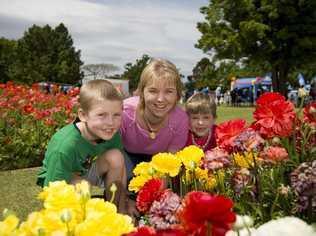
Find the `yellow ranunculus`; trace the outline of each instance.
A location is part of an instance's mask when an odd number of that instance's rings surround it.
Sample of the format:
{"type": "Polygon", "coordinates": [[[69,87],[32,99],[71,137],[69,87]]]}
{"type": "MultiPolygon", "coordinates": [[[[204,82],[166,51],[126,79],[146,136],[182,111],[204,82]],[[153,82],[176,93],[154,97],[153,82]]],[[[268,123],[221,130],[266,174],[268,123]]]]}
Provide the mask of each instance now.
{"type": "Polygon", "coordinates": [[[204,158],[204,154],[203,150],[196,146],[192,145],[187,147],[186,147],[182,150],[178,152],[177,152],[176,156],[181,159],[182,162],[187,169],[192,169],[192,166],[194,169],[197,165],[198,167],[201,160],[203,156],[204,158]]]}
{"type": "Polygon", "coordinates": [[[234,153],[233,156],[234,161],[236,165],[242,168],[246,168],[248,169],[254,167],[254,160],[257,159],[257,154],[256,154],[252,152],[246,152],[242,154],[238,153],[234,153]]]}
{"type": "Polygon", "coordinates": [[[15,215],[11,214],[12,215],[8,215],[4,220],[5,221],[0,221],[0,234],[1,236],[5,236],[14,235],[14,233],[16,229],[19,222],[19,220],[15,215]]]}
{"type": "Polygon", "coordinates": [[[154,171],[153,167],[150,162],[142,162],[138,164],[133,171],[133,172],[135,176],[140,175],[149,175],[153,176],[155,171],[154,171]]]}
{"type": "Polygon", "coordinates": [[[129,191],[131,191],[138,192],[149,179],[152,179],[152,176],[146,175],[141,175],[134,177],[130,182],[128,187],[129,191]]]}
{"type": "Polygon", "coordinates": [[[134,227],[132,223],[132,219],[128,216],[119,214],[115,214],[109,215],[103,214],[103,215],[97,218],[86,219],[86,220],[77,226],[75,233],[76,236],[84,236],[88,235],[101,236],[105,235],[110,236],[118,236],[129,233],[130,232],[134,230],[134,227]]]}
{"type": "MultiPolygon", "coordinates": [[[[43,192],[40,193],[39,196],[40,199],[44,200],[44,208],[50,211],[54,211],[59,212],[65,209],[70,209],[73,213],[73,217],[77,218],[76,220],[81,222],[84,215],[84,209],[81,204],[83,203],[81,202],[82,196],[75,190],[75,186],[69,185],[64,181],[58,181],[54,182],[50,182],[49,186],[44,188],[43,192]]],[[[83,190],[85,188],[82,184],[82,190],[87,191],[88,190],[83,190]]],[[[78,185],[77,189],[80,189],[80,185],[78,185]]]]}
{"type": "Polygon", "coordinates": [[[181,165],[181,161],[174,155],[170,153],[160,153],[153,156],[152,159],[151,163],[152,165],[158,172],[169,175],[169,176],[173,177],[178,175],[180,170],[181,165]]]}

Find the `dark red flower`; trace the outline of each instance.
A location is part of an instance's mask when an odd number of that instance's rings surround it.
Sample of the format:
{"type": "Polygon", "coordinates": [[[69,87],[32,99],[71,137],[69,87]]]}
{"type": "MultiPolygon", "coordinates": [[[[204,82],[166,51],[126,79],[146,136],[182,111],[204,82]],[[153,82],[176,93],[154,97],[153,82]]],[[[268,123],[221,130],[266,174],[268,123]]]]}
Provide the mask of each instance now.
{"type": "Polygon", "coordinates": [[[223,196],[209,194],[209,193],[197,191],[194,191],[187,194],[184,199],[184,204],[183,208],[179,211],[178,215],[181,222],[185,229],[189,232],[194,233],[198,233],[195,235],[203,235],[203,232],[206,232],[209,224],[211,225],[212,233],[213,236],[224,236],[227,231],[229,230],[236,219],[236,215],[233,211],[232,213],[233,201],[223,196]]]}
{"type": "Polygon", "coordinates": [[[242,132],[246,129],[246,121],[242,119],[234,119],[236,120],[232,120],[225,122],[224,122],[218,125],[216,131],[216,139],[218,146],[227,151],[230,152],[232,151],[234,143],[233,142],[236,137],[242,132]]]}
{"type": "Polygon", "coordinates": [[[163,187],[163,183],[161,179],[152,179],[148,181],[147,181],[144,185],[140,190],[137,196],[136,202],[136,206],[139,211],[143,213],[147,212],[150,208],[152,204],[155,200],[158,200],[162,193],[163,187]]]}
{"type": "Polygon", "coordinates": [[[268,92],[266,93],[265,93],[259,97],[256,101],[257,106],[265,105],[278,100],[283,101],[285,101],[285,97],[280,94],[281,93],[275,92],[268,92]]]}
{"type": "Polygon", "coordinates": [[[316,126],[316,102],[312,102],[314,103],[311,103],[304,108],[304,121],[309,123],[314,126],[316,126]]]}
{"type": "Polygon", "coordinates": [[[30,104],[26,104],[28,105],[23,106],[23,111],[27,114],[34,112],[34,109],[32,105],[30,104]]]}
{"type": "Polygon", "coordinates": [[[156,232],[154,228],[146,226],[143,226],[136,229],[138,230],[127,234],[124,235],[126,236],[156,236],[156,232]]]}
{"type": "Polygon", "coordinates": [[[187,236],[187,234],[184,229],[180,226],[175,226],[175,227],[167,229],[159,230],[157,231],[156,236],[187,236]]]}
{"type": "Polygon", "coordinates": [[[256,121],[253,123],[252,128],[258,131],[264,137],[271,138],[276,136],[281,137],[287,137],[292,134],[295,119],[296,115],[295,113],[294,106],[291,102],[279,99],[274,101],[270,101],[267,103],[257,106],[253,116],[256,121]]]}

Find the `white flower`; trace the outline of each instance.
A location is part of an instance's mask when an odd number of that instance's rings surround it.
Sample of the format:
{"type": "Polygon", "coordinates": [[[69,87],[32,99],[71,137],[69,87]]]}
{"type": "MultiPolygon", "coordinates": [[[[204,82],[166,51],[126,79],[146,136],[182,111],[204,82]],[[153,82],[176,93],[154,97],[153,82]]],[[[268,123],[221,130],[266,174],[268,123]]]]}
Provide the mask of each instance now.
{"type": "Polygon", "coordinates": [[[316,232],[313,229],[313,228],[303,221],[298,218],[294,217],[285,217],[276,220],[272,220],[262,225],[256,230],[252,233],[252,236],[278,236],[282,235],[291,236],[296,236],[300,235],[309,236],[316,236],[316,232]]]}
{"type": "Polygon", "coordinates": [[[254,221],[253,220],[251,217],[246,215],[242,216],[243,215],[237,215],[236,220],[233,226],[233,229],[236,231],[244,228],[248,228],[252,226],[253,226],[254,221]]]}

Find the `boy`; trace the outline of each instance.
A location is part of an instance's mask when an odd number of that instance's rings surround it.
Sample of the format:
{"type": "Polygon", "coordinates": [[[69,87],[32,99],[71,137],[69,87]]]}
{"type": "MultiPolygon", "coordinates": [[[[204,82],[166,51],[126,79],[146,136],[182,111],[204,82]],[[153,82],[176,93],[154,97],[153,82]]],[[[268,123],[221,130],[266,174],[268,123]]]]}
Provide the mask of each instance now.
{"type": "Polygon", "coordinates": [[[195,145],[199,147],[205,151],[213,149],[216,145],[215,131],[216,127],[215,123],[216,115],[216,104],[213,98],[210,98],[210,96],[202,93],[196,93],[188,99],[185,106],[186,110],[189,117],[190,128],[187,140],[186,146],[195,145]]]}
{"type": "Polygon", "coordinates": [[[125,202],[126,174],[123,154],[121,152],[122,147],[121,140],[118,130],[121,124],[122,102],[122,97],[112,84],[105,80],[93,80],[82,86],[80,90],[79,99],[78,119],[75,122],[64,127],[55,133],[51,139],[48,145],[42,167],[38,176],[37,184],[41,186],[47,186],[51,181],[64,180],[68,183],[75,184],[83,180],[87,180],[90,184],[105,188],[105,198],[110,199],[111,195],[110,188],[111,184],[115,183],[118,189],[116,193],[114,202],[118,207],[119,211],[125,211],[125,202]]]}

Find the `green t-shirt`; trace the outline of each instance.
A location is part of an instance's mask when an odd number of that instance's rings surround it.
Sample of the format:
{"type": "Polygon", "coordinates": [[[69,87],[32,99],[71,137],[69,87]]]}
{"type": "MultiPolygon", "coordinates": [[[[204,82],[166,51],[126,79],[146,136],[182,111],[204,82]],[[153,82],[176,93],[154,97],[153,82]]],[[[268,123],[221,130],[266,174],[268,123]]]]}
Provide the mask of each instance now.
{"type": "Polygon", "coordinates": [[[102,154],[111,149],[122,149],[122,145],[121,138],[118,131],[111,140],[104,141],[95,145],[92,144],[82,137],[78,128],[73,124],[69,124],[61,129],[53,135],[48,145],[43,162],[43,165],[38,175],[37,184],[41,186],[47,186],[50,181],[64,180],[69,183],[72,177],[73,173],[77,173],[81,175],[85,174],[90,166],[91,162],[95,160],[97,156],[102,154]]]}

